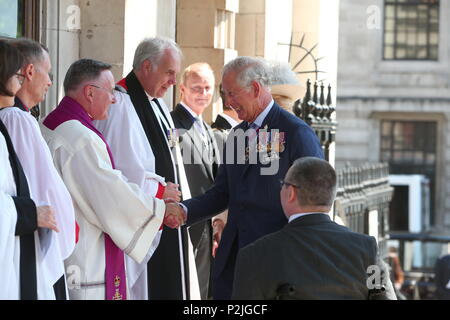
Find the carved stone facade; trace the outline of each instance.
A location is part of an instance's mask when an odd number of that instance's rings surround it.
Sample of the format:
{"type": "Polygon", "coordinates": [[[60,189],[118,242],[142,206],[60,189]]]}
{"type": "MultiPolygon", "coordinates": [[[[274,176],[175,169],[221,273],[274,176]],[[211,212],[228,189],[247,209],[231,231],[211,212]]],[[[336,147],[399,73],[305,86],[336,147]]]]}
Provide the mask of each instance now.
{"type": "Polygon", "coordinates": [[[383,60],[384,18],[384,0],[379,0],[341,0],[339,28],[339,61],[337,111],[338,128],[336,136],[336,168],[342,168],[348,163],[356,165],[368,162],[391,161],[396,167],[391,166],[391,173],[403,170],[406,174],[432,164],[428,174],[432,176],[432,204],[434,216],[431,221],[434,229],[445,231],[450,229],[450,202],[447,197],[450,190],[450,160],[449,145],[450,128],[449,124],[450,114],[450,2],[446,0],[439,1],[439,39],[438,60],[383,60]],[[390,144],[388,131],[392,123],[401,131],[394,130],[391,137],[398,146],[393,147],[394,153],[389,154],[386,146],[390,144]],[[419,131],[425,124],[431,124],[434,129],[430,131],[419,131]],[[421,153],[431,150],[436,150],[425,159],[421,153]],[[411,142],[406,141],[401,137],[414,137],[411,142]],[[414,167],[414,161],[424,164],[414,167]],[[416,148],[420,143],[425,151],[416,148]],[[394,154],[400,147],[402,154],[394,154]],[[415,130],[414,135],[407,130],[415,130]],[[396,161],[398,157],[403,163],[396,161]]]}

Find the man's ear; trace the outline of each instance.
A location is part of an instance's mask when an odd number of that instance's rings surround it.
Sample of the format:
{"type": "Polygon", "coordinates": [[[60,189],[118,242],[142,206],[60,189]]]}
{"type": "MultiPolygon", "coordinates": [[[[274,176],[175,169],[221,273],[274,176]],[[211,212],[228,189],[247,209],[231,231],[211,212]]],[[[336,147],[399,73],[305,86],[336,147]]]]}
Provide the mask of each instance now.
{"type": "Polygon", "coordinates": [[[256,81],[252,81],[251,85],[254,91],[254,96],[255,98],[259,97],[261,90],[261,85],[256,81]]]}
{"type": "Polygon", "coordinates": [[[294,186],[289,186],[289,190],[288,199],[290,203],[296,203],[297,201],[297,188],[293,187],[294,186]]]}
{"type": "Polygon", "coordinates": [[[93,103],[93,90],[91,86],[87,85],[83,88],[83,93],[86,100],[87,100],[91,103],[93,103]]]}
{"type": "Polygon", "coordinates": [[[153,68],[153,66],[151,62],[152,61],[146,60],[144,60],[143,64],[142,62],[142,67],[145,72],[151,72],[153,68]]]}
{"type": "Polygon", "coordinates": [[[184,96],[184,94],[186,90],[187,89],[183,83],[180,83],[180,99],[182,100],[184,96]]]}
{"type": "Polygon", "coordinates": [[[32,64],[26,64],[22,69],[23,73],[27,80],[31,81],[36,71],[35,66],[32,64]]]}

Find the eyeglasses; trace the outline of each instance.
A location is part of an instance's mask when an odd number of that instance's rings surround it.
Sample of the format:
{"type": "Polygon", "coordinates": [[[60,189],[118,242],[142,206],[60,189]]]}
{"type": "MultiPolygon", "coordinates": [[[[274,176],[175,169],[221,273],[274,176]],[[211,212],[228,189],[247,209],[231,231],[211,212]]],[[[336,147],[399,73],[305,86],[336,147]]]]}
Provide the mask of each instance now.
{"type": "Polygon", "coordinates": [[[25,80],[25,75],[19,73],[15,73],[16,76],[21,86],[23,84],[25,80]]]}
{"type": "Polygon", "coordinates": [[[279,180],[281,188],[283,188],[284,185],[291,186],[295,188],[300,188],[299,186],[292,184],[283,180],[279,180]]]}
{"type": "Polygon", "coordinates": [[[113,95],[114,95],[115,88],[111,89],[107,89],[93,84],[87,84],[90,86],[103,90],[113,95]]]}

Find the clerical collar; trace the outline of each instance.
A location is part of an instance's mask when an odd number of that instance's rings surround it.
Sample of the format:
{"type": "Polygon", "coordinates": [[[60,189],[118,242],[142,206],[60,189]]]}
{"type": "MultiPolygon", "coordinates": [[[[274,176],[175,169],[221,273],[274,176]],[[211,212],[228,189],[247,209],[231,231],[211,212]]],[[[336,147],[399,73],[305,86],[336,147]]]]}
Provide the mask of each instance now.
{"type": "Polygon", "coordinates": [[[149,100],[150,101],[151,101],[155,98],[151,96],[144,90],[145,93],[149,100]]]}
{"type": "Polygon", "coordinates": [[[203,115],[198,115],[189,107],[184,103],[182,102],[180,102],[180,106],[181,104],[190,114],[194,119],[197,118],[198,118],[202,121],[203,121],[202,116],[203,115]]]}
{"type": "Polygon", "coordinates": [[[231,126],[233,128],[239,124],[240,123],[225,113],[221,113],[220,116],[224,118],[224,119],[228,121],[228,122],[231,126]]]}
{"type": "Polygon", "coordinates": [[[30,112],[30,109],[26,106],[23,103],[16,95],[15,100],[15,104],[14,106],[22,110],[22,111],[29,112],[30,112]]]}
{"type": "Polygon", "coordinates": [[[270,111],[272,108],[274,104],[274,100],[272,99],[268,105],[258,116],[252,123],[253,123],[259,126],[257,127],[262,127],[262,125],[267,115],[270,111]]]}
{"type": "Polygon", "coordinates": [[[46,118],[43,123],[47,127],[51,130],[55,130],[60,124],[66,121],[74,119],[78,120],[88,126],[91,130],[96,131],[95,127],[93,125],[92,118],[83,107],[83,106],[71,97],[65,96],[61,101],[57,108],[50,113],[46,118]]]}
{"type": "Polygon", "coordinates": [[[293,221],[298,218],[308,215],[319,214],[324,214],[328,215],[327,213],[317,212],[313,212],[311,213],[304,213],[294,214],[289,217],[289,221],[288,221],[289,223],[293,221]]]}

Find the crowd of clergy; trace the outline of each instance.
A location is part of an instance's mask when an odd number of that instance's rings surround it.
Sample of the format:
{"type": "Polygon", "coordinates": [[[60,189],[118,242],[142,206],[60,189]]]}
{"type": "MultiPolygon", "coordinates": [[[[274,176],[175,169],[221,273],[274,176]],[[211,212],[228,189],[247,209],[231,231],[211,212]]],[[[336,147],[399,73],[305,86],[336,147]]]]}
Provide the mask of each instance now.
{"type": "Polygon", "coordinates": [[[94,59],[80,59],[71,65],[64,77],[64,97],[50,113],[41,119],[34,113],[52,85],[51,60],[46,46],[29,39],[0,40],[0,268],[3,278],[0,299],[17,300],[77,300],[228,299],[232,297],[235,265],[239,250],[266,235],[282,229],[288,222],[280,202],[280,182],[296,159],[304,157],[323,158],[322,149],[314,132],[302,121],[287,111],[298,98],[298,83],[289,67],[252,57],[238,57],[223,67],[220,88],[223,110],[211,127],[201,116],[213,100],[216,81],[212,68],[205,62],[194,63],[183,71],[180,78],[180,102],[169,109],[163,99],[169,89],[176,84],[183,53],[173,40],[156,37],[144,39],[136,48],[132,69],[124,79],[114,79],[111,65],[94,59]],[[231,133],[238,130],[255,132],[246,135],[244,152],[231,152],[228,143],[235,138],[231,133]],[[260,130],[281,129],[283,133],[262,142],[255,137],[260,130]],[[252,165],[249,150],[270,149],[257,165],[252,165]],[[277,165],[274,174],[263,174],[275,161],[277,165]],[[277,103],[273,98],[277,96],[283,100],[277,103]]]}

